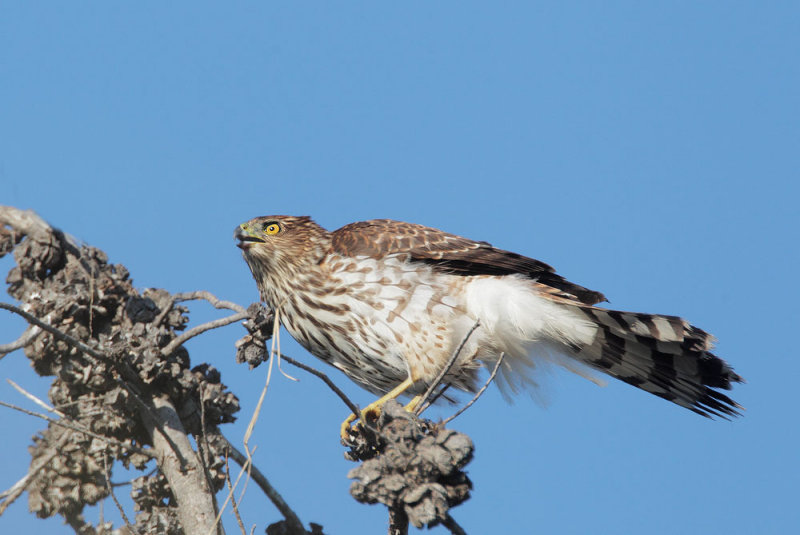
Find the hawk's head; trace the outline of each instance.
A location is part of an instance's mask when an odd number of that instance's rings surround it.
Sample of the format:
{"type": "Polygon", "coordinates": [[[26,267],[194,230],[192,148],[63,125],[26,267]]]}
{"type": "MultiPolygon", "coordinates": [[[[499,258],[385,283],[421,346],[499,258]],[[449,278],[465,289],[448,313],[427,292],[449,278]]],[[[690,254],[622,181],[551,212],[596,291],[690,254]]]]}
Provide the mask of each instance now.
{"type": "Polygon", "coordinates": [[[308,261],[318,262],[327,248],[329,240],[328,232],[306,216],[279,216],[257,217],[237,226],[233,236],[238,241],[237,246],[242,249],[244,257],[254,273],[268,271],[293,269],[308,261]]]}

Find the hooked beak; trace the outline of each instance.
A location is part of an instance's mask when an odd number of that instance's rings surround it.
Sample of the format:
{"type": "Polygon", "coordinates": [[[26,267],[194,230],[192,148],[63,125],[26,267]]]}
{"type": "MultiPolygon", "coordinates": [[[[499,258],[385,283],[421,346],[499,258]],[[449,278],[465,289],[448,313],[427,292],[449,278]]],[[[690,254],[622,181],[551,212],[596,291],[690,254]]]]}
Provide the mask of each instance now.
{"type": "Polygon", "coordinates": [[[253,242],[262,243],[265,241],[256,235],[244,224],[241,225],[237,226],[234,232],[234,239],[238,240],[237,246],[244,251],[251,247],[253,242]]]}

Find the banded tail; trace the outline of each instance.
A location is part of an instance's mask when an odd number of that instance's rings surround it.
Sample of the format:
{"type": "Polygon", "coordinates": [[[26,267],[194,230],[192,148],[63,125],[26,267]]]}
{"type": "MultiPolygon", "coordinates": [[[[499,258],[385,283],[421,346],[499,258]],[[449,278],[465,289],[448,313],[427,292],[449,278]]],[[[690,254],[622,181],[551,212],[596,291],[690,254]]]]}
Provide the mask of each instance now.
{"type": "Polygon", "coordinates": [[[679,317],[615,311],[584,305],[575,305],[599,329],[592,343],[578,349],[576,357],[590,366],[627,383],[707,417],[720,417],[739,416],[742,407],[726,395],[714,389],[731,390],[732,383],[744,381],[725,361],[711,353],[714,337],[679,317]]]}

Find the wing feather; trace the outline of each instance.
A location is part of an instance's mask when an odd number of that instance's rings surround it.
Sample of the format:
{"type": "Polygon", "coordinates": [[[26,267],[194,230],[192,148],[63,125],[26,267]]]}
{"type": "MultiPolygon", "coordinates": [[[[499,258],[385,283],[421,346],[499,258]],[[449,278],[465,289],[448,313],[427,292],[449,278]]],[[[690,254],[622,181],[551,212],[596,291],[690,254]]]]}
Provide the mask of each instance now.
{"type": "Polygon", "coordinates": [[[379,258],[392,254],[408,253],[412,260],[426,263],[438,270],[463,276],[520,274],[568,294],[584,304],[592,305],[606,300],[603,294],[570,282],[554,272],[554,268],[540,261],[494,247],[486,242],[476,241],[421,225],[384,219],[349,224],[332,233],[332,249],[337,253],[348,256],[365,256],[379,258]]]}

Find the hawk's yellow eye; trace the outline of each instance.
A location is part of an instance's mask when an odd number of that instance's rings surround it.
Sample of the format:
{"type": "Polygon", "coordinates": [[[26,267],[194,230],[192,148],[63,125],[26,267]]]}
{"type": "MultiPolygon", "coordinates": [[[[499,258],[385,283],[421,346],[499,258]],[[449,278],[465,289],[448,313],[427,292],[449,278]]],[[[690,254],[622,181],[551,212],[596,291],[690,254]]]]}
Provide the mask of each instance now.
{"type": "Polygon", "coordinates": [[[271,223],[267,225],[266,225],[264,229],[264,232],[268,235],[273,235],[277,234],[280,230],[280,226],[276,223],[271,223]]]}

